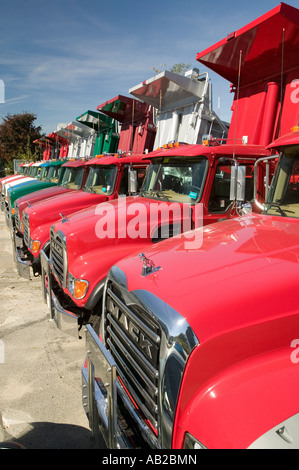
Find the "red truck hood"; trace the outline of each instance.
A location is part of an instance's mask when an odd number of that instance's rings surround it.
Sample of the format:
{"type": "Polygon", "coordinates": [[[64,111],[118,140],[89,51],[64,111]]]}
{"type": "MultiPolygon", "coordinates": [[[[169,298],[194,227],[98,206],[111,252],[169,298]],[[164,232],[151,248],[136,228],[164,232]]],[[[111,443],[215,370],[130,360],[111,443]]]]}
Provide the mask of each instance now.
{"type": "Polygon", "coordinates": [[[298,310],[299,300],[298,280],[299,276],[299,225],[296,219],[284,220],[280,217],[274,217],[258,215],[251,215],[216,223],[204,228],[202,247],[197,250],[187,250],[185,246],[186,240],[174,238],[158,243],[143,252],[155,265],[161,269],[147,276],[142,277],[142,262],[137,253],[118,262],[117,266],[125,273],[129,291],[143,290],[151,292],[183,315],[201,343],[222,333],[242,327],[261,323],[298,310]]]}
{"type": "Polygon", "coordinates": [[[105,201],[107,198],[106,196],[92,193],[89,193],[82,190],[77,190],[52,197],[45,201],[41,201],[26,209],[26,210],[29,215],[31,233],[35,228],[46,224],[50,227],[56,221],[61,218],[60,214],[67,216],[75,212],[105,201]]]}
{"type": "MultiPolygon", "coordinates": [[[[99,249],[102,245],[104,250],[107,246],[119,245],[126,245],[128,248],[122,257],[131,254],[132,250],[131,246],[136,246],[136,242],[144,245],[150,242],[152,233],[156,228],[149,229],[150,209],[152,204],[157,208],[157,200],[136,196],[121,198],[109,201],[105,204],[94,205],[88,209],[72,214],[68,221],[58,221],[55,225],[55,231],[61,230],[66,238],[68,254],[68,265],[71,272],[72,261],[85,254],[93,249],[99,249]],[[128,236],[128,230],[130,220],[132,223],[131,228],[141,235],[135,238],[128,236]],[[137,211],[142,209],[142,223],[137,227],[136,217],[138,219],[140,212],[137,211]],[[101,237],[99,234],[102,228],[107,236],[101,237]],[[119,219],[125,222],[120,224],[119,219]]],[[[165,204],[165,200],[160,202],[165,204]]]]}
{"type": "Polygon", "coordinates": [[[19,206],[20,220],[22,220],[22,213],[25,208],[38,202],[44,202],[46,199],[66,193],[71,192],[76,190],[70,189],[57,185],[59,186],[54,186],[40,190],[36,192],[25,195],[17,199],[16,202],[19,206]]]}

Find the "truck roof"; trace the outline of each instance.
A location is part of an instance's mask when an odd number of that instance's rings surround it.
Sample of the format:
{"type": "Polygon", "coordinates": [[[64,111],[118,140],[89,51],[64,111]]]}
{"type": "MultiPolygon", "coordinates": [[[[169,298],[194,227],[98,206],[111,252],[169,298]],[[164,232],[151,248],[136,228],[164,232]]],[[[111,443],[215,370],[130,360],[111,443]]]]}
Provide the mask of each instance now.
{"type": "Polygon", "coordinates": [[[284,147],[284,146],[299,145],[299,129],[297,130],[289,133],[285,135],[280,137],[274,141],[266,148],[270,149],[284,147]]]}
{"type": "Polygon", "coordinates": [[[88,161],[81,159],[77,159],[79,160],[70,160],[62,164],[64,165],[61,166],[66,167],[78,167],[85,166],[87,162],[88,161]]]}
{"type": "Polygon", "coordinates": [[[59,159],[57,160],[48,160],[41,164],[41,166],[59,166],[67,162],[66,161],[65,159],[63,160],[59,159]]]}
{"type": "Polygon", "coordinates": [[[149,159],[148,154],[128,154],[130,153],[123,155],[124,156],[115,154],[113,155],[109,155],[99,156],[90,160],[85,164],[88,165],[110,165],[122,163],[122,164],[126,164],[135,163],[139,161],[144,164],[147,160],[149,164],[149,159]]]}
{"type": "Polygon", "coordinates": [[[242,85],[254,82],[267,77],[272,79],[277,76],[280,76],[282,64],[282,45],[284,40],[284,50],[283,65],[285,72],[298,66],[299,24],[299,10],[282,2],[276,7],[238,30],[233,32],[223,39],[212,46],[197,54],[196,59],[200,62],[208,67],[224,78],[237,85],[238,77],[240,50],[242,52],[242,85]]]}
{"type": "Polygon", "coordinates": [[[232,157],[234,155],[241,157],[258,157],[269,156],[270,152],[265,147],[260,145],[232,144],[213,145],[209,146],[203,145],[196,145],[186,144],[188,145],[183,145],[169,149],[159,149],[150,153],[145,158],[149,159],[168,156],[193,157],[201,155],[226,156],[232,157]]]}

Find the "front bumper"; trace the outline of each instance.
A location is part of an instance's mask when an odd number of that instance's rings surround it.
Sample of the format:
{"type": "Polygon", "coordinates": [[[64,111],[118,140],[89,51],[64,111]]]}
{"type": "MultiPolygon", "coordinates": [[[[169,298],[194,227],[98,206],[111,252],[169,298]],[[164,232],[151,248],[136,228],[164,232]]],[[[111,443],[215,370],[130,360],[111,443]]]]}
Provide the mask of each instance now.
{"type": "Polygon", "coordinates": [[[48,305],[50,312],[50,316],[55,322],[58,328],[68,334],[77,338],[79,338],[79,333],[78,316],[72,312],[63,308],[60,303],[57,297],[53,291],[52,284],[52,277],[49,258],[42,249],[40,255],[41,266],[42,288],[43,296],[44,300],[48,305]]]}
{"type": "Polygon", "coordinates": [[[40,257],[34,259],[33,255],[29,252],[26,246],[23,241],[23,237],[14,230],[12,226],[11,228],[13,247],[14,254],[14,258],[19,276],[23,277],[30,280],[32,278],[31,273],[35,277],[40,276],[40,257]]]}
{"type": "Polygon", "coordinates": [[[4,207],[5,215],[6,225],[9,227],[14,227],[14,217],[12,217],[11,212],[10,212],[8,204],[5,203],[5,209],[4,207]]]}
{"type": "Polygon", "coordinates": [[[12,230],[12,238],[13,244],[14,258],[19,276],[23,277],[30,280],[31,278],[31,270],[32,264],[31,260],[27,256],[25,247],[23,242],[23,238],[12,230]]]}
{"type": "Polygon", "coordinates": [[[117,377],[116,370],[116,364],[110,353],[105,347],[93,329],[91,325],[86,325],[85,330],[85,335],[87,355],[82,368],[82,401],[85,412],[89,421],[89,425],[96,441],[101,440],[110,449],[135,449],[139,448],[146,449],[150,448],[141,437],[143,433],[147,433],[147,429],[132,404],[122,391],[122,386],[117,377]],[[120,408],[128,410],[126,414],[122,413],[120,408]],[[120,397],[124,400],[121,408],[120,406],[120,397]],[[133,422],[135,430],[132,429],[133,422]]]}

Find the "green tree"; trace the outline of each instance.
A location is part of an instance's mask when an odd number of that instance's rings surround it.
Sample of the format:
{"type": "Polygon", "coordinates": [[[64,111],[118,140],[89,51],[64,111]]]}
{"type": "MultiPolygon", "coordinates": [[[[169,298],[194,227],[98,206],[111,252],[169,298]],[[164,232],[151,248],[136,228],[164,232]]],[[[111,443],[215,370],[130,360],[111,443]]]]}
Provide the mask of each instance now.
{"type": "MultiPolygon", "coordinates": [[[[188,71],[191,66],[191,64],[179,63],[175,64],[173,64],[169,69],[170,72],[178,73],[179,74],[183,74],[187,71],[188,71]]],[[[154,72],[157,74],[167,69],[167,64],[161,64],[159,65],[163,68],[160,69],[153,67],[154,72]]]]}
{"type": "Polygon", "coordinates": [[[38,151],[33,141],[41,137],[41,127],[33,124],[36,119],[36,114],[25,112],[21,114],[13,114],[15,115],[8,114],[3,118],[3,122],[0,126],[0,159],[3,167],[3,161],[5,162],[5,166],[11,170],[13,166],[13,159],[20,159],[28,161],[35,161],[38,159],[39,155],[38,151]]]}

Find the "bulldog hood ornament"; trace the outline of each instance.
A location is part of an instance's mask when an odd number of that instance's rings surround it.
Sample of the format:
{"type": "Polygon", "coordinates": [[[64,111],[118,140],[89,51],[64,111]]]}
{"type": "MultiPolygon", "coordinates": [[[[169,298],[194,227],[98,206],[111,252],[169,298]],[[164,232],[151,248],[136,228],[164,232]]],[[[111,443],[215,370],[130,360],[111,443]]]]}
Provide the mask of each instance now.
{"type": "Polygon", "coordinates": [[[144,276],[146,276],[155,272],[161,269],[161,267],[155,267],[155,265],[153,261],[147,258],[144,254],[145,253],[141,253],[137,256],[143,261],[143,266],[141,275],[144,276]]]}

